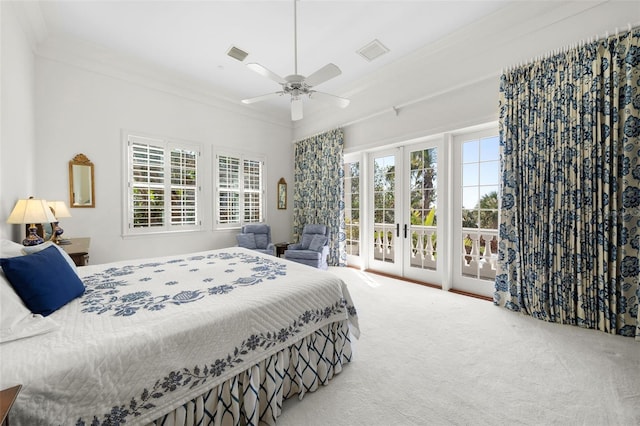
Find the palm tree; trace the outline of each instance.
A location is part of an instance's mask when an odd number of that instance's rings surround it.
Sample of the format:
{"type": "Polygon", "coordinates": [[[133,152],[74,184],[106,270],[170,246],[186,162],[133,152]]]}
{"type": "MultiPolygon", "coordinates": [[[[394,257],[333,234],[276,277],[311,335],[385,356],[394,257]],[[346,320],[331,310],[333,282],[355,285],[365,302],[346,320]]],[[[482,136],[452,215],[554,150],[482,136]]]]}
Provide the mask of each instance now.
{"type": "Polygon", "coordinates": [[[412,152],[410,160],[410,170],[411,223],[414,225],[427,225],[426,220],[430,222],[428,225],[435,224],[436,190],[436,182],[437,174],[436,170],[437,158],[437,152],[435,148],[412,152]]]}

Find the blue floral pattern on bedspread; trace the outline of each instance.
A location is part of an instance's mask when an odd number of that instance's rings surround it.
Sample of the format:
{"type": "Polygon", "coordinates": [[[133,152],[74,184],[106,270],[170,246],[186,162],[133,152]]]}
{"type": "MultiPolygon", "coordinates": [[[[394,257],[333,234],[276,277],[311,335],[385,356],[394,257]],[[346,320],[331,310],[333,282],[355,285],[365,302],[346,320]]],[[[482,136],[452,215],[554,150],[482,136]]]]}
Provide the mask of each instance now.
{"type": "Polygon", "coordinates": [[[214,380],[235,367],[242,365],[245,356],[250,355],[253,351],[265,350],[299,336],[306,325],[320,322],[345,311],[354,316],[356,315],[355,307],[343,298],[330,306],[306,311],[287,327],[282,329],[254,334],[245,339],[230,353],[226,357],[215,360],[209,364],[201,366],[187,367],[170,372],[164,377],[156,381],[150,389],[146,388],[141,391],[139,396],[131,399],[127,405],[113,406],[109,412],[103,414],[102,419],[94,416],[92,420],[78,419],[75,426],[103,426],[124,424],[136,417],[141,416],[145,411],[156,407],[153,401],[186,386],[193,388],[200,385],[204,385],[207,381],[214,380]]]}
{"type": "MultiPolygon", "coordinates": [[[[226,252],[172,259],[162,262],[156,262],[109,268],[83,278],[86,290],[81,302],[85,307],[81,312],[99,314],[111,312],[116,316],[130,316],[141,310],[156,311],[164,309],[169,305],[178,305],[195,302],[206,297],[227,294],[239,286],[253,286],[286,274],[286,264],[267,258],[244,253],[230,253],[226,252]],[[133,274],[145,274],[138,281],[149,282],[163,279],[166,266],[176,264],[184,269],[183,275],[185,283],[189,281],[189,274],[198,272],[218,261],[224,261],[231,267],[225,270],[225,276],[199,278],[203,283],[219,284],[203,289],[185,289],[166,294],[154,294],[150,291],[139,291],[127,292],[128,282],[133,274]],[[251,265],[251,275],[236,276],[233,266],[239,263],[251,265]]],[[[181,283],[174,279],[163,283],[168,290],[181,283]]]]}

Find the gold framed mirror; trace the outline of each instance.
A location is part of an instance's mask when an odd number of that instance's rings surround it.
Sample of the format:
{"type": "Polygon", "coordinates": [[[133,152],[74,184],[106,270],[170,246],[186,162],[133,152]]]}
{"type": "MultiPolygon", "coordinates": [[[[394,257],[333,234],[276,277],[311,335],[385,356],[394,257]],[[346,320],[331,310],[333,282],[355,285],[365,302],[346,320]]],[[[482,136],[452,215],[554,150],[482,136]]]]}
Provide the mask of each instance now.
{"type": "Polygon", "coordinates": [[[95,207],[94,178],[94,167],[92,162],[83,154],[77,154],[69,163],[69,184],[70,208],[91,208],[95,207]]]}
{"type": "Polygon", "coordinates": [[[287,207],[287,184],[284,178],[280,178],[277,185],[277,208],[280,209],[286,209],[287,207]]]}

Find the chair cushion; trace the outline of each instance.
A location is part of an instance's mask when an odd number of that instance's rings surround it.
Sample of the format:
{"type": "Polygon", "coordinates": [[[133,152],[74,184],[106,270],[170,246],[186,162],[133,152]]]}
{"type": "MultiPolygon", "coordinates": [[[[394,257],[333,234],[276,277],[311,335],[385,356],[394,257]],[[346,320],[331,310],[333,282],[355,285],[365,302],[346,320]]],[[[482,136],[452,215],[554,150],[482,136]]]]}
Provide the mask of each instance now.
{"type": "Polygon", "coordinates": [[[324,246],[326,245],[327,241],[327,237],[317,234],[315,235],[314,235],[310,244],[309,245],[309,250],[312,250],[317,252],[321,252],[324,246]]]}
{"type": "Polygon", "coordinates": [[[256,248],[261,249],[266,249],[269,243],[267,234],[259,233],[255,233],[257,234],[253,234],[255,238],[255,244],[256,248]]]}
{"type": "Polygon", "coordinates": [[[303,234],[307,233],[312,234],[320,234],[325,235],[326,233],[326,227],[325,225],[317,224],[308,224],[304,226],[303,230],[303,234]]]}
{"type": "Polygon", "coordinates": [[[238,244],[241,247],[249,249],[257,249],[255,234],[251,233],[247,233],[245,234],[239,234],[236,236],[238,244]]]}
{"type": "Polygon", "coordinates": [[[290,259],[300,259],[315,260],[319,260],[321,256],[321,253],[315,251],[307,250],[285,250],[285,258],[290,259]]]}
{"type": "Polygon", "coordinates": [[[314,236],[313,234],[303,234],[302,236],[301,245],[302,249],[309,249],[309,247],[314,236]]]}
{"type": "Polygon", "coordinates": [[[0,264],[7,278],[18,295],[31,312],[45,316],[49,315],[69,302],[84,293],[85,289],[84,285],[76,273],[70,266],[65,259],[55,247],[49,247],[39,252],[24,256],[0,259],[0,264]]]}

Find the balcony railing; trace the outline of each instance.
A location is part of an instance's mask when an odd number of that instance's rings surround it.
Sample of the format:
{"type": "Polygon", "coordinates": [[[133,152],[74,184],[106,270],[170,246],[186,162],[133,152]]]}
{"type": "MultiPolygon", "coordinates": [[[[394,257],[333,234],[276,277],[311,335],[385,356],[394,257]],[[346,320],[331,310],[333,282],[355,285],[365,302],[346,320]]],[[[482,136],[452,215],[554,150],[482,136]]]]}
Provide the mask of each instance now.
{"type": "Polygon", "coordinates": [[[494,280],[496,273],[497,256],[498,230],[494,229],[470,228],[463,228],[463,232],[462,275],[488,280],[494,280]]]}
{"type": "MultiPolygon", "coordinates": [[[[494,280],[496,275],[498,232],[496,229],[463,228],[462,233],[463,251],[461,255],[462,261],[462,275],[470,277],[487,280],[494,280]]],[[[412,267],[424,269],[436,270],[437,264],[437,237],[436,226],[410,225],[411,243],[410,255],[412,267]]],[[[374,259],[391,263],[395,261],[396,225],[378,223],[374,225],[374,259]]],[[[359,241],[348,241],[353,247],[355,252],[359,252],[359,241]]]]}
{"type": "MultiPolygon", "coordinates": [[[[437,239],[435,226],[430,226],[410,225],[411,247],[410,253],[411,259],[411,267],[436,270],[436,248],[437,239]]],[[[394,247],[396,239],[396,225],[376,223],[374,226],[374,259],[382,261],[393,262],[395,259],[395,252],[394,247]]]]}

